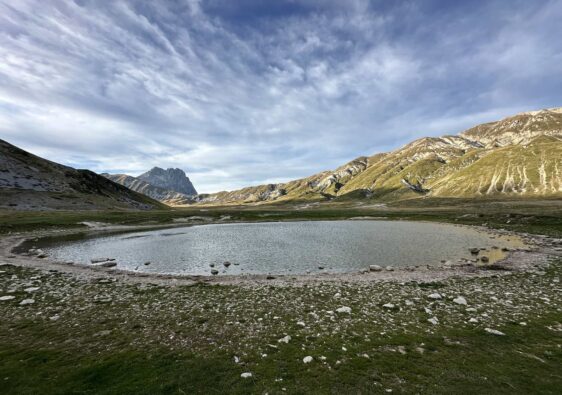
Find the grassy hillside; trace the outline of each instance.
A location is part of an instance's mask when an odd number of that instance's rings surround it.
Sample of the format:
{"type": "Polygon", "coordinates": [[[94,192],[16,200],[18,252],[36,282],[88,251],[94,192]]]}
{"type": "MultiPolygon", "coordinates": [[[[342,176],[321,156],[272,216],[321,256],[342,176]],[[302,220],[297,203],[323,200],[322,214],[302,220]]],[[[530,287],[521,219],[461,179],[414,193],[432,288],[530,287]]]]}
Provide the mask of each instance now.
{"type": "Polygon", "coordinates": [[[78,210],[99,209],[150,209],[167,207],[160,203],[142,194],[132,191],[89,170],[78,170],[49,161],[29,153],[0,139],[0,208],[6,208],[22,210],[74,209],[78,210]]]}
{"type": "Polygon", "coordinates": [[[562,163],[562,109],[550,109],[516,115],[499,121],[476,126],[456,136],[430,137],[418,139],[392,152],[376,154],[370,157],[360,157],[332,171],[323,172],[306,178],[285,183],[249,187],[236,191],[200,196],[200,204],[227,204],[279,202],[291,201],[367,199],[384,202],[424,197],[479,198],[493,196],[500,198],[528,198],[548,196],[562,197],[561,175],[562,163]]]}

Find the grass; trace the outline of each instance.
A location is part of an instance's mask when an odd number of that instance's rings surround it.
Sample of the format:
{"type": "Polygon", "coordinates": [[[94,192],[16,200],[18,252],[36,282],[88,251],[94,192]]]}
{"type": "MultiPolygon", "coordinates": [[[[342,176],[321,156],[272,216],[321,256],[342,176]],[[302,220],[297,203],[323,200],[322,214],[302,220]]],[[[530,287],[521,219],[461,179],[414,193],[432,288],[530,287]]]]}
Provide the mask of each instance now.
{"type": "MultiPolygon", "coordinates": [[[[422,297],[431,290],[412,284],[371,284],[359,289],[352,284],[299,287],[269,287],[255,288],[199,285],[188,287],[137,286],[117,283],[103,284],[70,278],[58,273],[41,274],[34,270],[4,265],[1,288],[14,287],[13,275],[22,284],[39,280],[41,289],[35,296],[36,304],[23,307],[14,302],[2,302],[0,310],[5,318],[0,323],[0,377],[4,394],[132,394],[293,393],[297,394],[354,393],[381,393],[390,388],[396,393],[456,394],[485,393],[534,393],[557,394],[562,383],[559,366],[562,361],[561,336],[555,326],[561,322],[560,295],[551,285],[560,277],[560,261],[541,276],[521,275],[479,280],[449,280],[439,285],[439,292],[450,295],[463,292],[485,321],[476,326],[465,323],[469,313],[448,301],[430,303],[422,297]],[[502,296],[510,289],[515,293],[511,297],[517,309],[491,305],[490,294],[502,296]],[[326,310],[340,304],[353,305],[353,314],[332,319],[326,310]],[[441,321],[436,327],[428,324],[422,306],[430,306],[441,321]],[[112,295],[112,303],[94,303],[91,299],[97,294],[112,295]],[[378,306],[389,298],[401,308],[390,312],[378,306]],[[483,330],[484,325],[499,329],[507,336],[492,336],[483,330]],[[404,300],[422,296],[413,308],[405,307],[404,300]],[[287,333],[293,339],[286,345],[276,341],[287,333]],[[305,364],[301,361],[306,354],[314,357],[313,363],[305,364]],[[243,380],[239,374],[252,371],[253,378],[243,380]],[[306,320],[306,329],[294,324],[297,319],[306,320]],[[335,291],[341,293],[341,299],[335,302],[332,296],[335,291]],[[56,322],[47,318],[56,313],[61,317],[56,322]],[[234,363],[234,355],[241,357],[241,364],[234,363]],[[309,317],[312,312],[320,316],[315,320],[309,317]],[[482,292],[472,293],[477,286],[482,292]]],[[[26,295],[19,290],[13,294],[19,299],[26,295]]]]}

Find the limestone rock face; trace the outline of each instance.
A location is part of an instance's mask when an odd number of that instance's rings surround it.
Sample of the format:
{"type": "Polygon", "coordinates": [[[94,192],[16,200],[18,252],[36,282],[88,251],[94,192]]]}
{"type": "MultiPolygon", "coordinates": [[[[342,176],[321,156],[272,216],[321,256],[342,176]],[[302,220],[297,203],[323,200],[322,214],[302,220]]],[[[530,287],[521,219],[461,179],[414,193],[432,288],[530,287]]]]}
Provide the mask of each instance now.
{"type": "Polygon", "coordinates": [[[178,168],[169,168],[165,170],[159,167],[155,167],[145,173],[144,173],[137,177],[139,180],[144,181],[154,186],[168,190],[173,191],[187,195],[197,195],[197,192],[190,180],[186,175],[184,171],[178,168]]]}

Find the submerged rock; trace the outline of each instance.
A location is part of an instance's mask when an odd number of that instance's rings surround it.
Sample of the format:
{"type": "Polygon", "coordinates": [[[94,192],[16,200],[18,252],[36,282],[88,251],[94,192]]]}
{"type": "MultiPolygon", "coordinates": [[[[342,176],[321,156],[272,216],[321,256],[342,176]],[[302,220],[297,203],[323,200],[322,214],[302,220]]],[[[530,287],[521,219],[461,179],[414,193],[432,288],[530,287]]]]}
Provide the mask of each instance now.
{"type": "Polygon", "coordinates": [[[215,269],[212,269],[211,272],[212,275],[218,275],[219,271],[215,269]]]}
{"type": "Polygon", "coordinates": [[[231,262],[227,261],[226,260],[223,264],[224,266],[228,268],[231,264],[231,262]]]}

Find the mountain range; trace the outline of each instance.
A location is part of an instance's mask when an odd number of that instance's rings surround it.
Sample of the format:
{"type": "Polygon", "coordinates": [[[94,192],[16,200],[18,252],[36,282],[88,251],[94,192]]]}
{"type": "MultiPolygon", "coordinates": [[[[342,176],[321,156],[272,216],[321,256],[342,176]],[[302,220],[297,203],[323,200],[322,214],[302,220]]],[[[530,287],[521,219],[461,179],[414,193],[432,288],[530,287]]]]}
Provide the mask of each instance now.
{"type": "Polygon", "coordinates": [[[137,177],[124,174],[114,174],[102,173],[101,175],[132,190],[143,194],[171,206],[177,206],[191,204],[196,201],[195,197],[197,192],[190,180],[186,175],[184,171],[178,168],[169,168],[165,170],[159,167],[155,167],[137,177]]]}
{"type": "Polygon", "coordinates": [[[522,113],[494,122],[478,125],[457,135],[421,138],[391,152],[359,157],[331,171],[326,171],[304,178],[284,183],[255,186],[233,191],[198,196],[198,202],[210,204],[232,204],[298,200],[324,200],[328,199],[365,198],[382,201],[392,201],[423,197],[483,198],[488,197],[541,197],[562,195],[562,107],[522,113]]]}
{"type": "Polygon", "coordinates": [[[137,177],[123,174],[96,174],[87,170],[78,170],[43,159],[0,140],[0,207],[23,209],[99,209],[103,208],[148,209],[167,206],[256,204],[277,202],[361,199],[383,202],[436,197],[485,199],[486,198],[562,198],[562,107],[522,113],[494,122],[478,125],[457,135],[421,138],[391,152],[359,157],[335,169],[285,183],[261,185],[210,194],[198,194],[183,170],[154,168],[137,177]]]}
{"type": "Polygon", "coordinates": [[[144,195],[133,191],[117,183],[111,181],[89,170],[79,170],[43,159],[10,144],[0,139],[0,208],[4,208],[20,210],[43,210],[58,209],[62,210],[141,209],[145,210],[165,207],[163,204],[144,195]]]}

